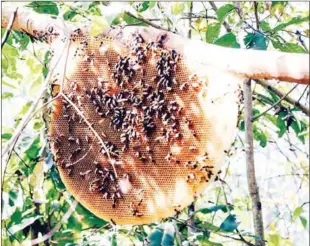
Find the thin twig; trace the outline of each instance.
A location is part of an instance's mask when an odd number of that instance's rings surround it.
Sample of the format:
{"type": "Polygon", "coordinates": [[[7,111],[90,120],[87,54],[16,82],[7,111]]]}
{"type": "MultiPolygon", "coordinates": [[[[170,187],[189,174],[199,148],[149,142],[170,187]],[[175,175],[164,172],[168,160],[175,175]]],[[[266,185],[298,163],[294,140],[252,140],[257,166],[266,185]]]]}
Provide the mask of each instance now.
{"type": "Polygon", "coordinates": [[[21,157],[15,150],[14,148],[13,150],[14,152],[23,164],[28,168],[29,168],[28,164],[26,164],[26,163],[21,157]]]}
{"type": "Polygon", "coordinates": [[[278,101],[273,104],[267,109],[263,112],[256,116],[251,119],[252,123],[253,122],[257,119],[262,116],[266,113],[272,109],[282,101],[287,96],[299,85],[297,83],[291,90],[281,97],[278,101]]]}
{"type": "Polygon", "coordinates": [[[275,178],[285,177],[290,176],[299,176],[300,177],[305,176],[309,176],[309,174],[301,174],[295,173],[297,174],[286,174],[274,176],[263,179],[265,180],[269,180],[275,178]]]}
{"type": "Polygon", "coordinates": [[[143,19],[145,18],[138,16],[140,17],[136,16],[130,12],[126,11],[127,12],[123,12],[130,17],[131,17],[144,23],[155,28],[167,31],[169,31],[169,30],[162,27],[146,19],[143,19]]]}
{"type": "Polygon", "coordinates": [[[261,238],[256,240],[256,246],[265,246],[264,237],[264,231],[262,211],[262,205],[260,199],[259,193],[259,189],[256,181],[254,161],[253,138],[253,126],[251,118],[252,118],[252,96],[251,83],[251,79],[246,79],[244,82],[244,111],[245,133],[245,143],[247,178],[249,191],[252,202],[253,218],[254,226],[255,230],[255,234],[261,238]]]}
{"type": "MultiPolygon", "coordinates": [[[[225,28],[227,32],[231,32],[231,29],[229,25],[226,21],[223,21],[223,25],[225,28]]],[[[217,12],[218,9],[216,5],[213,1],[209,1],[209,3],[214,11],[217,12]]]]}
{"type": "Polygon", "coordinates": [[[188,38],[190,39],[192,35],[192,26],[191,28],[192,24],[192,17],[193,7],[193,3],[191,0],[190,5],[189,14],[188,12],[189,16],[188,23],[189,21],[188,27],[189,25],[188,34],[188,38]]]}
{"type": "MultiPolygon", "coordinates": [[[[89,128],[93,133],[100,143],[101,145],[101,147],[103,147],[107,155],[111,165],[112,165],[114,173],[117,179],[117,177],[118,177],[115,166],[114,162],[110,155],[110,152],[106,146],[102,139],[97,132],[92,126],[92,125],[86,118],[81,110],[69,99],[66,95],[62,93],[61,95],[63,96],[65,100],[71,104],[71,105],[76,111],[81,118],[82,118],[89,128]]],[[[115,154],[113,155],[117,156],[119,155],[115,154]]]]}
{"type": "Polygon", "coordinates": [[[12,27],[17,14],[18,8],[18,6],[15,11],[13,13],[9,23],[3,36],[1,43],[1,50],[7,40],[11,31],[11,29],[12,27]]]}
{"type": "Polygon", "coordinates": [[[256,80],[256,83],[260,84],[260,85],[274,93],[278,96],[282,98],[284,96],[283,100],[284,100],[299,109],[308,116],[310,116],[310,112],[309,108],[304,105],[300,104],[298,100],[297,101],[290,97],[291,96],[286,95],[280,90],[273,86],[269,83],[266,81],[260,80],[256,80]]]}
{"type": "Polygon", "coordinates": [[[79,203],[75,200],[71,205],[67,212],[63,215],[61,221],[59,221],[53,229],[43,236],[35,239],[31,240],[31,245],[36,245],[41,243],[47,240],[53,236],[61,227],[62,226],[62,222],[66,222],[68,219],[72,214],[75,210],[75,209],[78,204],[79,203]]]}
{"type": "Polygon", "coordinates": [[[298,105],[301,99],[304,95],[307,90],[308,90],[309,86],[310,85],[307,85],[301,95],[297,101],[296,105],[297,103],[298,105]]]}
{"type": "Polygon", "coordinates": [[[210,16],[205,14],[196,13],[192,13],[190,16],[189,13],[184,13],[180,19],[197,19],[201,18],[210,19],[216,20],[218,19],[214,16],[210,16]]]}
{"type": "Polygon", "coordinates": [[[194,220],[195,210],[194,202],[189,206],[188,207],[188,214],[189,218],[187,223],[188,225],[188,237],[190,237],[194,236],[195,231],[196,233],[196,228],[194,220]]]}

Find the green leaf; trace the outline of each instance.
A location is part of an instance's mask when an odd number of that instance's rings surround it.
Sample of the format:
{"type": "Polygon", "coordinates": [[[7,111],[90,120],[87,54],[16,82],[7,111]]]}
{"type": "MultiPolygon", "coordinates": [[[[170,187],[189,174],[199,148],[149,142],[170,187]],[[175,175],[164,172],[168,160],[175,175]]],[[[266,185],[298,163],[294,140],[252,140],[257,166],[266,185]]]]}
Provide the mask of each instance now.
{"type": "Polygon", "coordinates": [[[295,17],[293,18],[289,21],[285,23],[282,23],[276,26],[273,30],[276,32],[282,30],[287,27],[291,25],[296,25],[304,22],[308,22],[309,20],[309,16],[305,17],[295,17]]]}
{"type": "Polygon", "coordinates": [[[163,230],[161,228],[157,227],[158,228],[154,228],[156,229],[152,231],[148,237],[149,243],[150,241],[149,246],[156,246],[161,245],[161,243],[163,235],[163,230]]]}
{"type": "Polygon", "coordinates": [[[70,10],[66,12],[66,14],[65,12],[63,16],[64,20],[70,20],[75,16],[78,14],[75,10],[70,10]]]}
{"type": "Polygon", "coordinates": [[[278,137],[282,137],[286,131],[286,125],[284,120],[283,119],[287,114],[287,112],[283,111],[281,111],[278,116],[277,119],[277,126],[279,130],[277,133],[278,133],[278,137]]]}
{"type": "Polygon", "coordinates": [[[95,228],[101,227],[106,224],[107,224],[107,222],[97,217],[92,213],[90,212],[80,204],[77,205],[76,212],[80,215],[78,216],[82,216],[83,223],[87,224],[87,227],[91,227],[95,228]]]}
{"type": "Polygon", "coordinates": [[[14,235],[17,232],[34,223],[34,221],[35,221],[40,218],[44,216],[40,215],[36,215],[36,216],[28,218],[23,219],[20,224],[14,225],[8,229],[10,234],[14,235]]]}
{"type": "Polygon", "coordinates": [[[4,133],[1,135],[2,139],[9,140],[12,136],[12,134],[10,133],[4,133]]]}
{"type": "Polygon", "coordinates": [[[3,94],[2,92],[2,99],[8,99],[13,97],[14,96],[13,93],[8,92],[4,92],[3,94]]]}
{"type": "Polygon", "coordinates": [[[12,40],[13,40],[20,46],[17,48],[21,51],[25,50],[30,41],[30,40],[29,36],[24,33],[19,31],[13,30],[12,33],[12,40]]]}
{"type": "Polygon", "coordinates": [[[219,23],[212,23],[207,26],[206,37],[206,42],[211,43],[213,43],[218,37],[220,33],[221,28],[221,24],[219,23]]]}
{"type": "Polygon", "coordinates": [[[23,206],[24,202],[23,197],[23,193],[21,189],[17,189],[13,188],[8,192],[4,192],[2,193],[1,208],[2,219],[7,219],[14,213],[17,208],[21,208],[23,206]]]}
{"type": "Polygon", "coordinates": [[[68,218],[67,229],[71,229],[77,232],[80,232],[82,229],[82,225],[80,221],[76,218],[77,217],[73,215],[75,214],[72,215],[68,218]]]}
{"type": "Polygon", "coordinates": [[[170,225],[168,226],[173,228],[168,228],[166,227],[164,231],[164,233],[162,239],[161,245],[164,246],[173,246],[174,244],[174,239],[175,235],[173,226],[172,225],[171,223],[170,225]]]}
{"type": "Polygon", "coordinates": [[[157,1],[150,1],[149,8],[153,8],[155,6],[156,2],[157,1]]]}
{"type": "Polygon", "coordinates": [[[90,30],[90,35],[94,37],[102,33],[104,29],[106,29],[109,25],[109,24],[107,20],[104,16],[92,16],[92,20],[90,30]]]}
{"type": "Polygon", "coordinates": [[[117,236],[115,232],[112,236],[111,242],[111,246],[117,246],[117,240],[116,236],[117,236]]]}
{"type": "Polygon", "coordinates": [[[27,7],[33,8],[33,10],[39,13],[41,13],[55,15],[57,16],[59,14],[58,9],[56,3],[55,3],[51,1],[34,1],[27,5],[27,7]]]}
{"type": "Polygon", "coordinates": [[[227,4],[223,6],[222,6],[216,11],[217,17],[219,21],[219,22],[223,22],[228,14],[235,8],[232,4],[227,4]]]}
{"type": "Polygon", "coordinates": [[[173,225],[171,223],[167,223],[162,226],[164,226],[164,230],[162,229],[163,228],[157,227],[149,234],[148,239],[150,243],[147,245],[152,246],[159,246],[157,245],[166,246],[173,246],[174,244],[174,234],[175,234],[173,225]]]}
{"type": "Polygon", "coordinates": [[[254,139],[260,142],[260,146],[262,147],[266,147],[267,143],[267,138],[265,134],[258,128],[257,127],[255,123],[253,130],[254,139]]]}
{"type": "Polygon", "coordinates": [[[206,221],[201,222],[203,223],[198,224],[199,227],[215,232],[217,232],[221,229],[220,228],[214,225],[213,224],[206,221]]]}
{"type": "Polygon", "coordinates": [[[290,127],[293,128],[293,129],[296,134],[296,135],[300,141],[304,144],[305,143],[305,139],[304,135],[301,135],[302,130],[301,129],[300,125],[299,125],[297,120],[296,119],[291,123],[290,127]]]}
{"type": "Polygon", "coordinates": [[[271,40],[273,47],[280,50],[280,51],[294,53],[307,53],[307,52],[304,48],[297,44],[291,43],[282,43],[278,41],[272,40],[271,40]]]}
{"type": "Polygon", "coordinates": [[[261,21],[260,24],[260,26],[264,32],[271,32],[272,30],[272,29],[269,24],[269,23],[265,21],[261,21]]]}
{"type": "Polygon", "coordinates": [[[299,216],[301,222],[305,230],[307,228],[307,224],[308,222],[306,218],[302,216],[299,216]]]}
{"type": "Polygon", "coordinates": [[[40,136],[38,136],[32,143],[25,152],[26,154],[29,159],[36,159],[38,156],[39,152],[41,148],[40,143],[40,136]]]}
{"type": "Polygon", "coordinates": [[[173,15],[177,15],[183,13],[183,12],[185,8],[185,6],[183,2],[176,2],[172,4],[171,8],[171,12],[173,15]]]}
{"type": "Polygon", "coordinates": [[[279,7],[280,6],[285,7],[288,3],[288,1],[272,1],[271,8],[279,7]]]}
{"type": "Polygon", "coordinates": [[[30,176],[29,183],[32,188],[33,192],[33,200],[38,203],[42,203],[45,202],[45,193],[43,189],[44,177],[44,165],[43,161],[39,161],[35,166],[31,175],[30,176]]]}
{"type": "Polygon", "coordinates": [[[269,236],[269,240],[268,240],[271,245],[274,246],[280,246],[280,239],[281,239],[279,234],[272,234],[269,236]]]}
{"type": "Polygon", "coordinates": [[[150,1],[145,1],[141,3],[138,5],[137,11],[139,12],[143,12],[147,10],[148,9],[150,5],[150,1]]]}
{"type": "Polygon", "coordinates": [[[7,225],[8,228],[12,226],[14,224],[20,224],[22,220],[23,219],[21,210],[20,209],[16,209],[16,211],[12,214],[10,218],[10,222],[7,225]]]}
{"type": "Polygon", "coordinates": [[[228,33],[224,35],[217,39],[214,43],[214,44],[226,47],[239,48],[240,48],[240,44],[237,41],[236,36],[232,33],[228,33]]]}
{"type": "Polygon", "coordinates": [[[65,187],[61,179],[58,171],[56,167],[54,166],[56,165],[53,165],[50,170],[51,173],[50,173],[52,180],[53,183],[55,188],[59,191],[64,191],[65,189],[65,187]]]}
{"type": "Polygon", "coordinates": [[[271,11],[271,15],[275,15],[277,11],[279,11],[277,12],[281,15],[283,12],[288,2],[289,1],[272,1],[271,8],[270,13],[271,11]]]}
{"type": "Polygon", "coordinates": [[[207,239],[203,239],[201,242],[201,245],[204,246],[223,246],[223,244],[219,243],[213,242],[207,239]]]}
{"type": "Polygon", "coordinates": [[[303,211],[303,207],[297,207],[293,212],[293,220],[297,219],[296,218],[300,216],[303,211]]]}
{"type": "Polygon", "coordinates": [[[267,49],[266,40],[265,38],[262,34],[258,33],[248,33],[244,39],[244,43],[245,43],[247,49],[252,48],[252,49],[261,50],[265,50],[267,49]]]}
{"type": "Polygon", "coordinates": [[[268,92],[271,96],[273,100],[274,103],[278,102],[280,98],[279,97],[279,96],[275,94],[275,93],[270,90],[268,90],[268,92]]]}
{"type": "Polygon", "coordinates": [[[236,221],[236,215],[232,215],[232,214],[230,215],[224,220],[220,226],[220,229],[227,232],[231,232],[235,230],[236,228],[237,230],[237,228],[240,223],[236,221]]]}
{"type": "Polygon", "coordinates": [[[245,131],[245,124],[244,120],[240,120],[239,127],[239,128],[241,131],[245,131]]]}
{"type": "Polygon", "coordinates": [[[256,94],[258,97],[259,101],[264,103],[265,104],[269,104],[271,105],[275,103],[276,102],[272,99],[274,98],[271,98],[262,94],[258,93],[256,94]]]}
{"type": "Polygon", "coordinates": [[[195,213],[196,213],[200,212],[206,214],[218,211],[219,210],[224,211],[222,212],[226,213],[230,210],[233,210],[233,206],[231,205],[227,206],[229,205],[216,205],[218,206],[214,206],[207,208],[200,209],[195,211],[195,213]]]}

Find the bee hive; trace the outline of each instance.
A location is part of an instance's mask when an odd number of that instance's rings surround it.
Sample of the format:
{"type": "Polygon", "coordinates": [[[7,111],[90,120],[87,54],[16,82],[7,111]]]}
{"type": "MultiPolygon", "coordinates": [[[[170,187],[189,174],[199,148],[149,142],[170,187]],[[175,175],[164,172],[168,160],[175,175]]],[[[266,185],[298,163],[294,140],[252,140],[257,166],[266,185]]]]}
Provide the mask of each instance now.
{"type": "Polygon", "coordinates": [[[174,50],[165,48],[161,42],[145,42],[141,36],[136,35],[131,42],[128,49],[120,51],[113,43],[102,38],[71,38],[68,56],[57,65],[66,72],[60,95],[54,101],[51,115],[50,130],[51,145],[60,175],[69,192],[83,205],[100,218],[119,224],[137,224],[150,223],[173,215],[191,203],[196,195],[203,191],[208,183],[215,179],[221,163],[233,139],[237,122],[238,102],[240,95],[238,84],[239,78],[215,70],[211,67],[200,67],[189,64],[174,50]]]}

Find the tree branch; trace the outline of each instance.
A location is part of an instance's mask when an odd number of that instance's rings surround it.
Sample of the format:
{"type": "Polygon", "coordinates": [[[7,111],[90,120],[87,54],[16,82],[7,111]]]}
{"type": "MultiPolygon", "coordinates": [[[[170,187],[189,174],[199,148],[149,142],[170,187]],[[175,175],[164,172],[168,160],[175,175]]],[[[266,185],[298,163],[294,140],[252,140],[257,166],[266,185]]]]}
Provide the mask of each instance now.
{"type": "Polygon", "coordinates": [[[258,10],[258,4],[255,0],[254,2],[254,11],[256,22],[256,29],[259,30],[260,26],[259,25],[260,21],[259,23],[258,10]]]}
{"type": "Polygon", "coordinates": [[[143,18],[144,17],[140,17],[136,16],[130,12],[126,11],[127,12],[123,12],[130,17],[131,17],[144,23],[149,25],[150,26],[151,26],[158,29],[168,31],[168,30],[148,20],[143,18]]]}
{"type": "Polygon", "coordinates": [[[194,222],[194,218],[195,212],[194,202],[189,206],[188,207],[188,214],[189,218],[187,223],[188,237],[192,237],[196,231],[196,227],[194,222]]]}
{"type": "Polygon", "coordinates": [[[272,109],[282,101],[287,96],[299,85],[297,83],[291,90],[284,95],[279,100],[273,104],[267,109],[263,112],[256,116],[252,118],[252,122],[253,122],[260,117],[272,109]]]}
{"type": "Polygon", "coordinates": [[[189,38],[190,40],[192,33],[192,27],[191,29],[192,23],[192,17],[193,7],[193,3],[191,0],[190,4],[189,15],[188,23],[189,21],[188,39],[189,38]]]}
{"type": "Polygon", "coordinates": [[[75,210],[75,209],[78,204],[77,200],[76,202],[75,200],[71,205],[67,212],[64,214],[61,220],[62,221],[59,221],[53,229],[43,236],[35,239],[31,240],[31,245],[37,245],[49,239],[50,238],[61,228],[62,222],[66,222],[68,219],[72,214],[75,210]]]}
{"type": "MultiPolygon", "coordinates": [[[[223,25],[225,28],[227,32],[231,32],[231,29],[229,25],[226,21],[223,21],[223,25]]],[[[214,11],[217,12],[218,9],[216,5],[213,1],[209,1],[209,3],[214,11]]]]}
{"type": "MultiPolygon", "coordinates": [[[[136,17],[145,23],[152,25],[151,27],[127,27],[121,31],[124,32],[139,32],[145,40],[157,40],[158,37],[165,35],[167,36],[165,46],[174,49],[186,58],[189,62],[194,61],[198,61],[203,65],[213,66],[227,72],[233,73],[247,78],[258,79],[277,79],[285,81],[309,84],[309,63],[308,54],[297,54],[273,51],[247,50],[222,47],[195,40],[184,38],[179,35],[170,32],[146,20],[136,17]],[[153,27],[162,29],[158,30],[153,27]]],[[[17,11],[16,21],[14,21],[12,29],[23,31],[35,36],[34,30],[46,32],[52,29],[55,34],[55,30],[61,32],[64,28],[57,24],[57,20],[51,18],[46,15],[35,13],[27,9],[17,11]]],[[[5,6],[2,10],[2,27],[6,27],[11,13],[13,12],[12,8],[5,6]]],[[[113,37],[115,30],[111,29],[101,31],[108,37],[113,37]]],[[[77,26],[82,30],[82,35],[87,35],[89,29],[84,25],[77,26]]],[[[73,23],[67,23],[69,32],[77,28],[73,23]]]]}
{"type": "Polygon", "coordinates": [[[266,81],[261,80],[257,80],[256,82],[263,87],[269,90],[274,93],[281,98],[292,105],[299,109],[305,114],[308,116],[310,116],[310,111],[309,107],[307,107],[294,99],[287,94],[287,93],[285,94],[280,90],[275,87],[266,81]]]}
{"type": "Polygon", "coordinates": [[[17,14],[18,6],[15,11],[13,13],[9,23],[7,26],[6,30],[3,36],[1,43],[1,48],[2,48],[6,41],[9,36],[10,32],[12,27],[17,14]]]}
{"type": "Polygon", "coordinates": [[[262,211],[262,205],[260,199],[259,193],[259,189],[257,185],[255,174],[254,158],[253,141],[253,127],[251,117],[252,119],[252,97],[251,82],[251,78],[244,81],[244,110],[245,132],[245,149],[246,155],[247,177],[248,185],[250,196],[252,201],[253,219],[255,231],[255,235],[259,236],[260,240],[256,238],[256,246],[265,246],[264,237],[264,231],[262,211]]]}

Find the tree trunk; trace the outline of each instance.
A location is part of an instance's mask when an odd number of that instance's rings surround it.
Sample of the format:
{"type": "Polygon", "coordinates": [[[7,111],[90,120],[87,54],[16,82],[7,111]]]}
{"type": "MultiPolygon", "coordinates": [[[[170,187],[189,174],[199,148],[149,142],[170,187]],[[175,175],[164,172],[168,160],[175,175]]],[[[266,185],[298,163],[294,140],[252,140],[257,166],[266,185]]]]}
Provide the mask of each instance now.
{"type": "Polygon", "coordinates": [[[252,96],[251,83],[251,79],[247,79],[244,83],[244,110],[245,132],[245,147],[246,157],[247,177],[248,185],[250,196],[252,200],[253,221],[254,223],[255,235],[260,237],[260,239],[256,239],[256,246],[265,246],[264,237],[264,230],[262,212],[262,205],[260,200],[259,191],[256,181],[255,172],[254,160],[253,141],[253,137],[252,114],[252,96]]]}
{"type": "MultiPolygon", "coordinates": [[[[227,48],[205,43],[197,40],[191,40],[169,32],[149,27],[134,27],[130,26],[121,30],[115,29],[109,29],[103,30],[103,34],[109,37],[119,39],[121,42],[127,34],[127,37],[131,36],[133,32],[139,32],[142,37],[146,40],[156,40],[162,38],[166,47],[175,49],[181,54],[190,62],[198,62],[205,65],[210,65],[231,73],[254,79],[277,79],[285,81],[309,84],[309,56],[306,54],[298,54],[270,51],[248,50],[227,48]]],[[[39,14],[24,8],[19,8],[13,24],[12,29],[23,31],[36,37],[40,32],[45,33],[60,34],[64,33],[64,25],[57,20],[51,18],[47,15],[39,14]]],[[[10,19],[16,8],[12,7],[2,6],[2,27],[7,27],[10,19]]],[[[67,23],[66,25],[70,33],[80,27],[82,35],[87,35],[88,31],[88,26],[77,26],[71,23],[67,23]]]]}

